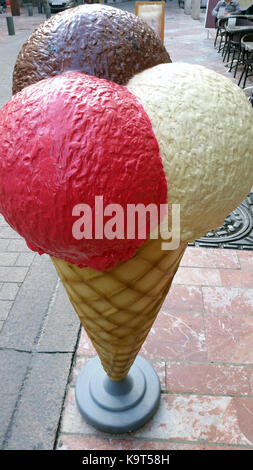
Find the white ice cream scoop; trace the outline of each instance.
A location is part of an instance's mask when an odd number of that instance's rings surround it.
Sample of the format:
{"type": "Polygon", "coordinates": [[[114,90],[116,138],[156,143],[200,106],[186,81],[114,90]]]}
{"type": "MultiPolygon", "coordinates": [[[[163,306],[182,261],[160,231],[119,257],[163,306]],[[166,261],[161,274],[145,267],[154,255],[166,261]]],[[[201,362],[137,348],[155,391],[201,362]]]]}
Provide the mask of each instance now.
{"type": "Polygon", "coordinates": [[[168,204],[180,204],[181,222],[181,240],[191,241],[203,235],[210,229],[216,228],[223,223],[225,217],[241,203],[253,185],[253,110],[242,90],[229,79],[203,66],[181,63],[160,64],[135,76],[128,83],[128,89],[139,98],[151,121],[159,146],[167,181],[168,193],[168,204]]]}

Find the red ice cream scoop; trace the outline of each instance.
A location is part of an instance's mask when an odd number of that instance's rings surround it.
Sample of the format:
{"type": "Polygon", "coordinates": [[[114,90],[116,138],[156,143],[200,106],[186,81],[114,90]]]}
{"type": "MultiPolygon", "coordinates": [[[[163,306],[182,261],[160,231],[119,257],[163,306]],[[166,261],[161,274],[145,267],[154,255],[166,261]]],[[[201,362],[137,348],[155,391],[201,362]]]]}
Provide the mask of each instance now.
{"type": "Polygon", "coordinates": [[[45,253],[82,267],[88,266],[98,270],[105,270],[133,256],[139,246],[146,238],[140,239],[136,229],[132,238],[127,238],[127,204],[164,205],[167,200],[167,185],[157,142],[149,119],[142,106],[134,95],[124,87],[109,81],[75,72],[69,73],[41,81],[26,88],[12,98],[0,111],[0,211],[8,222],[26,241],[30,248],[40,253],[45,253]],[[120,211],[116,214],[110,204],[119,205],[120,211]],[[120,224],[113,220],[114,215],[120,216],[117,220],[120,224]],[[119,236],[113,238],[113,232],[119,236]]]}

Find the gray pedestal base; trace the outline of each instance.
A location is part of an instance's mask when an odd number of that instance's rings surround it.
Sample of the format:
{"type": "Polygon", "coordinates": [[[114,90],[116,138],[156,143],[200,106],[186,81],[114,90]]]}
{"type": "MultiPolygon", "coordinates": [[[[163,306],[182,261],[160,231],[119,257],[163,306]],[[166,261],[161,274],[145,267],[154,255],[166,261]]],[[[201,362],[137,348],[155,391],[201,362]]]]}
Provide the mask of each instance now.
{"type": "Polygon", "coordinates": [[[95,427],[100,430],[111,433],[117,433],[130,432],[135,430],[142,426],[150,419],[157,409],[160,397],[160,384],[158,376],[148,361],[138,355],[127,376],[124,380],[117,382],[112,381],[105,372],[98,357],[90,360],[82,370],[78,377],[75,390],[76,400],[77,404],[82,415],[95,427]]]}

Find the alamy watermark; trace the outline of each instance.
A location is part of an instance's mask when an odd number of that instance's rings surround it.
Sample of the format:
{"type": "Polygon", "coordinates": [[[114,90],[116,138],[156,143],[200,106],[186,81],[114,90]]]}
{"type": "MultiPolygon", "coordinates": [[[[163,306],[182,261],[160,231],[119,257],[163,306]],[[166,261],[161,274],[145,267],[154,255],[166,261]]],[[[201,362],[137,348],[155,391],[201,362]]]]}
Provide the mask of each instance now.
{"type": "Polygon", "coordinates": [[[162,250],[172,250],[177,249],[180,243],[180,204],[172,204],[170,215],[168,209],[168,204],[159,204],[159,210],[157,205],[152,203],[146,206],[143,204],[128,204],[126,209],[119,204],[109,204],[104,206],[103,196],[95,196],[95,205],[93,209],[87,204],[81,203],[74,206],[71,215],[79,217],[74,222],[72,226],[72,234],[74,238],[78,240],[84,239],[107,239],[111,240],[116,239],[135,239],[137,234],[138,239],[147,239],[147,229],[149,226],[151,239],[157,239],[161,237],[164,240],[161,245],[162,250]],[[171,230],[167,229],[171,226],[171,230]]]}

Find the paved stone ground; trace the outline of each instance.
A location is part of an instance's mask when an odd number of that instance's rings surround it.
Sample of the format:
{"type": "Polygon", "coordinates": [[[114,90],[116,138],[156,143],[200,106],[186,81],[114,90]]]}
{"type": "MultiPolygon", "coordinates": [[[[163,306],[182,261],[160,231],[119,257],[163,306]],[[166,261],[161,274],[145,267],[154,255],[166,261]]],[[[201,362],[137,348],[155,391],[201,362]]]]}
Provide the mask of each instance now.
{"type": "MultiPolygon", "coordinates": [[[[252,351],[253,333],[253,270],[252,253],[246,251],[188,248],[184,257],[170,293],[142,350],[142,354],[152,362],[160,377],[162,386],[161,404],[157,413],[150,423],[135,433],[121,436],[109,436],[98,432],[80,417],[74,399],[74,383],[79,370],[95,352],[80,325],[48,256],[39,256],[30,251],[23,240],[0,218],[0,405],[0,448],[6,449],[182,449],[253,448],[253,355],[252,351]]],[[[230,77],[203,26],[204,10],[201,14],[201,21],[193,21],[174,0],[166,5],[166,22],[165,43],[173,60],[201,63],[230,77]]],[[[15,19],[16,36],[9,37],[5,29],[5,18],[0,16],[0,54],[1,80],[0,105],[4,104],[10,97],[12,71],[19,49],[34,27],[42,21],[42,15],[24,16],[15,19]]],[[[133,12],[134,1],[120,6],[133,12]]]]}
{"type": "Polygon", "coordinates": [[[160,378],[162,389],[160,406],[154,418],[146,425],[134,433],[110,436],[95,429],[81,418],[74,399],[74,387],[76,378],[82,367],[96,353],[84,331],[81,335],[67,392],[63,414],[60,425],[57,449],[116,449],[141,449],[169,450],[186,449],[192,450],[217,449],[253,449],[253,348],[253,254],[247,251],[206,249],[188,247],[174,280],[172,287],[140,353],[152,363],[160,378]]]}

